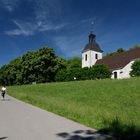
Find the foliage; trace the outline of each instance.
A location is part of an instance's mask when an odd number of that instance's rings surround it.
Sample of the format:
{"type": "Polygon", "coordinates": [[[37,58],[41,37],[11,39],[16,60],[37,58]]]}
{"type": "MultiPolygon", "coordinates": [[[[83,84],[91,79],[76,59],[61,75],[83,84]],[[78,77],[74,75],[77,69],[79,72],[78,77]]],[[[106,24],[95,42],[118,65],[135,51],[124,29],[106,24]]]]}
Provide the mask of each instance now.
{"type": "Polygon", "coordinates": [[[55,81],[70,81],[77,80],[81,80],[81,74],[82,68],[72,68],[70,69],[63,69],[59,71],[58,72],[56,75],[55,79],[57,80],[55,81]]]}
{"type": "Polygon", "coordinates": [[[92,77],[91,74],[92,76],[91,69],[92,68],[85,67],[81,69],[81,80],[87,80],[92,79],[92,77]]]}
{"type": "Polygon", "coordinates": [[[92,79],[101,79],[110,78],[111,76],[111,70],[110,72],[109,68],[102,64],[98,65],[93,65],[93,67],[91,69],[91,73],[92,79]]]}
{"type": "Polygon", "coordinates": [[[32,51],[28,52],[20,57],[19,57],[12,61],[8,64],[1,67],[0,72],[0,84],[13,85],[18,84],[16,85],[25,84],[30,84],[34,82],[39,83],[49,82],[58,81],[65,81],[82,80],[95,79],[99,79],[110,78],[109,73],[110,73],[108,68],[102,65],[100,66],[98,65],[91,68],[81,68],[81,58],[76,57],[68,60],[64,60],[64,59],[57,56],[55,54],[53,50],[47,47],[43,47],[36,51],[32,51]]]}
{"type": "Polygon", "coordinates": [[[58,71],[55,77],[55,80],[58,81],[66,81],[67,74],[65,69],[61,69],[63,70],[58,71]]]}
{"type": "Polygon", "coordinates": [[[36,51],[32,51],[28,52],[20,57],[12,61],[8,64],[0,68],[0,83],[3,84],[11,85],[18,84],[28,84],[34,82],[41,83],[46,82],[50,82],[55,80],[55,76],[57,72],[61,69],[66,67],[66,63],[64,59],[57,56],[55,54],[53,50],[47,47],[43,47],[36,51]]]}
{"type": "Polygon", "coordinates": [[[81,63],[81,58],[76,57],[68,60],[64,60],[63,58],[56,56],[54,50],[47,47],[43,47],[36,51],[30,51],[20,57],[19,57],[12,61],[8,64],[0,68],[0,84],[3,85],[1,84],[11,85],[30,84],[34,82],[39,83],[49,82],[58,81],[65,81],[82,80],[95,79],[99,79],[110,78],[110,72],[108,68],[102,65],[101,66],[97,65],[92,67],[93,68],[81,68],[82,64],[81,63]]]}
{"type": "Polygon", "coordinates": [[[66,81],[81,80],[97,79],[101,79],[110,78],[111,76],[111,72],[108,67],[107,67],[104,65],[94,65],[94,66],[90,68],[86,67],[84,68],[76,67],[78,68],[74,67],[67,67],[67,69],[63,69],[63,70],[57,72],[59,73],[57,73],[55,78],[56,80],[57,81],[66,81]]]}
{"type": "Polygon", "coordinates": [[[137,48],[140,48],[140,45],[135,45],[131,47],[128,49],[130,50],[137,48]]]}
{"type": "Polygon", "coordinates": [[[124,52],[126,51],[122,48],[118,48],[115,52],[111,52],[106,54],[107,55],[103,57],[105,57],[112,56],[122,52],[124,52]]]}
{"type": "Polygon", "coordinates": [[[75,57],[73,58],[72,58],[68,60],[67,61],[67,69],[80,68],[82,67],[82,63],[81,58],[75,57]]]}
{"type": "MultiPolygon", "coordinates": [[[[127,51],[122,48],[118,48],[116,51],[107,53],[104,57],[105,58],[106,57],[115,55],[119,53],[121,53],[127,51]]],[[[137,48],[140,48],[140,45],[135,45],[131,47],[128,49],[130,50],[137,48]]]]}
{"type": "Polygon", "coordinates": [[[133,63],[131,69],[132,67],[132,71],[130,73],[131,76],[140,76],[140,60],[138,60],[133,63]]]}
{"type": "Polygon", "coordinates": [[[132,124],[124,124],[121,120],[120,121],[118,117],[115,118],[111,120],[105,120],[104,123],[104,127],[99,130],[98,132],[102,132],[103,133],[108,134],[114,137],[118,140],[139,140],[140,138],[140,130],[136,125],[132,124]]]}
{"type": "Polygon", "coordinates": [[[118,48],[116,52],[119,53],[124,52],[126,51],[122,48],[118,48]]]}
{"type": "Polygon", "coordinates": [[[81,63],[81,58],[75,57],[76,58],[72,58],[66,61],[66,66],[65,68],[60,70],[60,71],[57,72],[55,79],[57,81],[70,81],[77,80],[81,80],[81,70],[82,72],[81,63]],[[77,79],[74,79],[75,78],[77,79]]]}

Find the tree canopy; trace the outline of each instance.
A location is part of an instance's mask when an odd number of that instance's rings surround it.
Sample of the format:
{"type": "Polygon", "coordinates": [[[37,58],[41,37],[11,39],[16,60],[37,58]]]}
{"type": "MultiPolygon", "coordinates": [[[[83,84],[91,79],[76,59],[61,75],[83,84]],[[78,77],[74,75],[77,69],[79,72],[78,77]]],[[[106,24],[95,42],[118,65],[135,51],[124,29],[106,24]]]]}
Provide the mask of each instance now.
{"type": "Polygon", "coordinates": [[[111,77],[111,73],[110,69],[106,66],[102,64],[97,64],[99,65],[93,65],[91,69],[92,79],[101,79],[110,78],[111,77]]]}
{"type": "Polygon", "coordinates": [[[128,49],[130,50],[137,48],[140,48],[140,45],[135,45],[131,47],[128,49]]]}
{"type": "Polygon", "coordinates": [[[8,64],[1,67],[0,72],[0,83],[3,84],[11,85],[16,84],[29,84],[33,82],[41,83],[45,82],[49,82],[54,81],[57,71],[61,69],[66,67],[66,62],[63,58],[56,56],[54,50],[47,47],[43,47],[36,51],[32,51],[28,52],[20,57],[12,61],[8,64]]]}
{"type": "Polygon", "coordinates": [[[108,67],[107,67],[104,65],[95,65],[90,68],[87,67],[83,68],[79,67],[75,68],[65,69],[58,71],[58,73],[56,75],[56,81],[67,81],[82,80],[98,79],[103,79],[112,77],[111,76],[111,72],[108,67]]]}
{"type": "Polygon", "coordinates": [[[131,76],[135,77],[136,76],[140,76],[140,60],[138,60],[133,63],[131,69],[132,67],[132,71],[130,73],[131,76]]]}
{"type": "Polygon", "coordinates": [[[118,48],[115,52],[111,52],[107,53],[104,57],[112,56],[122,52],[124,52],[126,51],[122,48],[118,48]]]}

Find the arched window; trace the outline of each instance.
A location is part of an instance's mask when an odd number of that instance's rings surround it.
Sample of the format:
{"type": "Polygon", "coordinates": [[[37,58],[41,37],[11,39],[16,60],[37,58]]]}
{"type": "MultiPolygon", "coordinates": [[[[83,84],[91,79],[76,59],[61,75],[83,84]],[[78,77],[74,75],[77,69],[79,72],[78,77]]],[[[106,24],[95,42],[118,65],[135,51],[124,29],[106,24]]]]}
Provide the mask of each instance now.
{"type": "Polygon", "coordinates": [[[95,54],[95,59],[98,59],[98,54],[95,54]]]}
{"type": "Polygon", "coordinates": [[[85,54],[85,61],[87,61],[87,54],[85,54]]]}

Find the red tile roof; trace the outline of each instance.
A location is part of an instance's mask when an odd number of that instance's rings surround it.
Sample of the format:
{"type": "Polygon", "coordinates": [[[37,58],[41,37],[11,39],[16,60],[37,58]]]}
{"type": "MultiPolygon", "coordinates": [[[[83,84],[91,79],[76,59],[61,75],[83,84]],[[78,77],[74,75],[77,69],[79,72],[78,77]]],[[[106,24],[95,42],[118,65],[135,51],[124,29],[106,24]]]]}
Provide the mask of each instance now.
{"type": "Polygon", "coordinates": [[[104,64],[109,67],[109,68],[113,70],[113,69],[117,69],[121,68],[125,66],[131,61],[135,59],[140,58],[140,48],[134,48],[136,49],[132,49],[130,50],[125,52],[119,53],[113,56],[109,56],[105,58],[98,60],[97,60],[96,64],[104,64]]]}

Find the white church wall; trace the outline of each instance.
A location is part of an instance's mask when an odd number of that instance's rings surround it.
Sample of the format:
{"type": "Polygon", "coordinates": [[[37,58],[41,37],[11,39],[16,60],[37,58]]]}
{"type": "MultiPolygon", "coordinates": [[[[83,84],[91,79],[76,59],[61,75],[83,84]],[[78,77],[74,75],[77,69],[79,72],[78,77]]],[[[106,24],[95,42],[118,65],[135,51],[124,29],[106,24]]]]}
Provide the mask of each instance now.
{"type": "Polygon", "coordinates": [[[82,68],[86,67],[90,67],[90,62],[91,60],[90,59],[91,51],[87,51],[83,53],[82,54],[82,68]],[[87,56],[87,61],[86,58],[86,54],[87,56]]]}
{"type": "Polygon", "coordinates": [[[86,67],[90,67],[94,65],[98,59],[102,59],[102,53],[90,50],[88,51],[87,51],[83,53],[82,54],[82,68],[86,67]],[[97,55],[98,58],[96,60],[96,53],[97,55]],[[86,60],[86,56],[87,54],[87,58],[86,60]]]}
{"type": "Polygon", "coordinates": [[[114,72],[117,72],[117,79],[130,78],[130,71],[132,70],[131,67],[134,62],[135,61],[130,61],[132,62],[129,62],[126,66],[121,69],[116,70],[112,71],[112,75],[111,78],[114,79],[114,72]]]}
{"type": "Polygon", "coordinates": [[[97,60],[102,59],[102,53],[94,51],[91,51],[91,66],[93,66],[96,62],[97,60]],[[96,59],[96,55],[97,53],[97,57],[96,59]]]}

